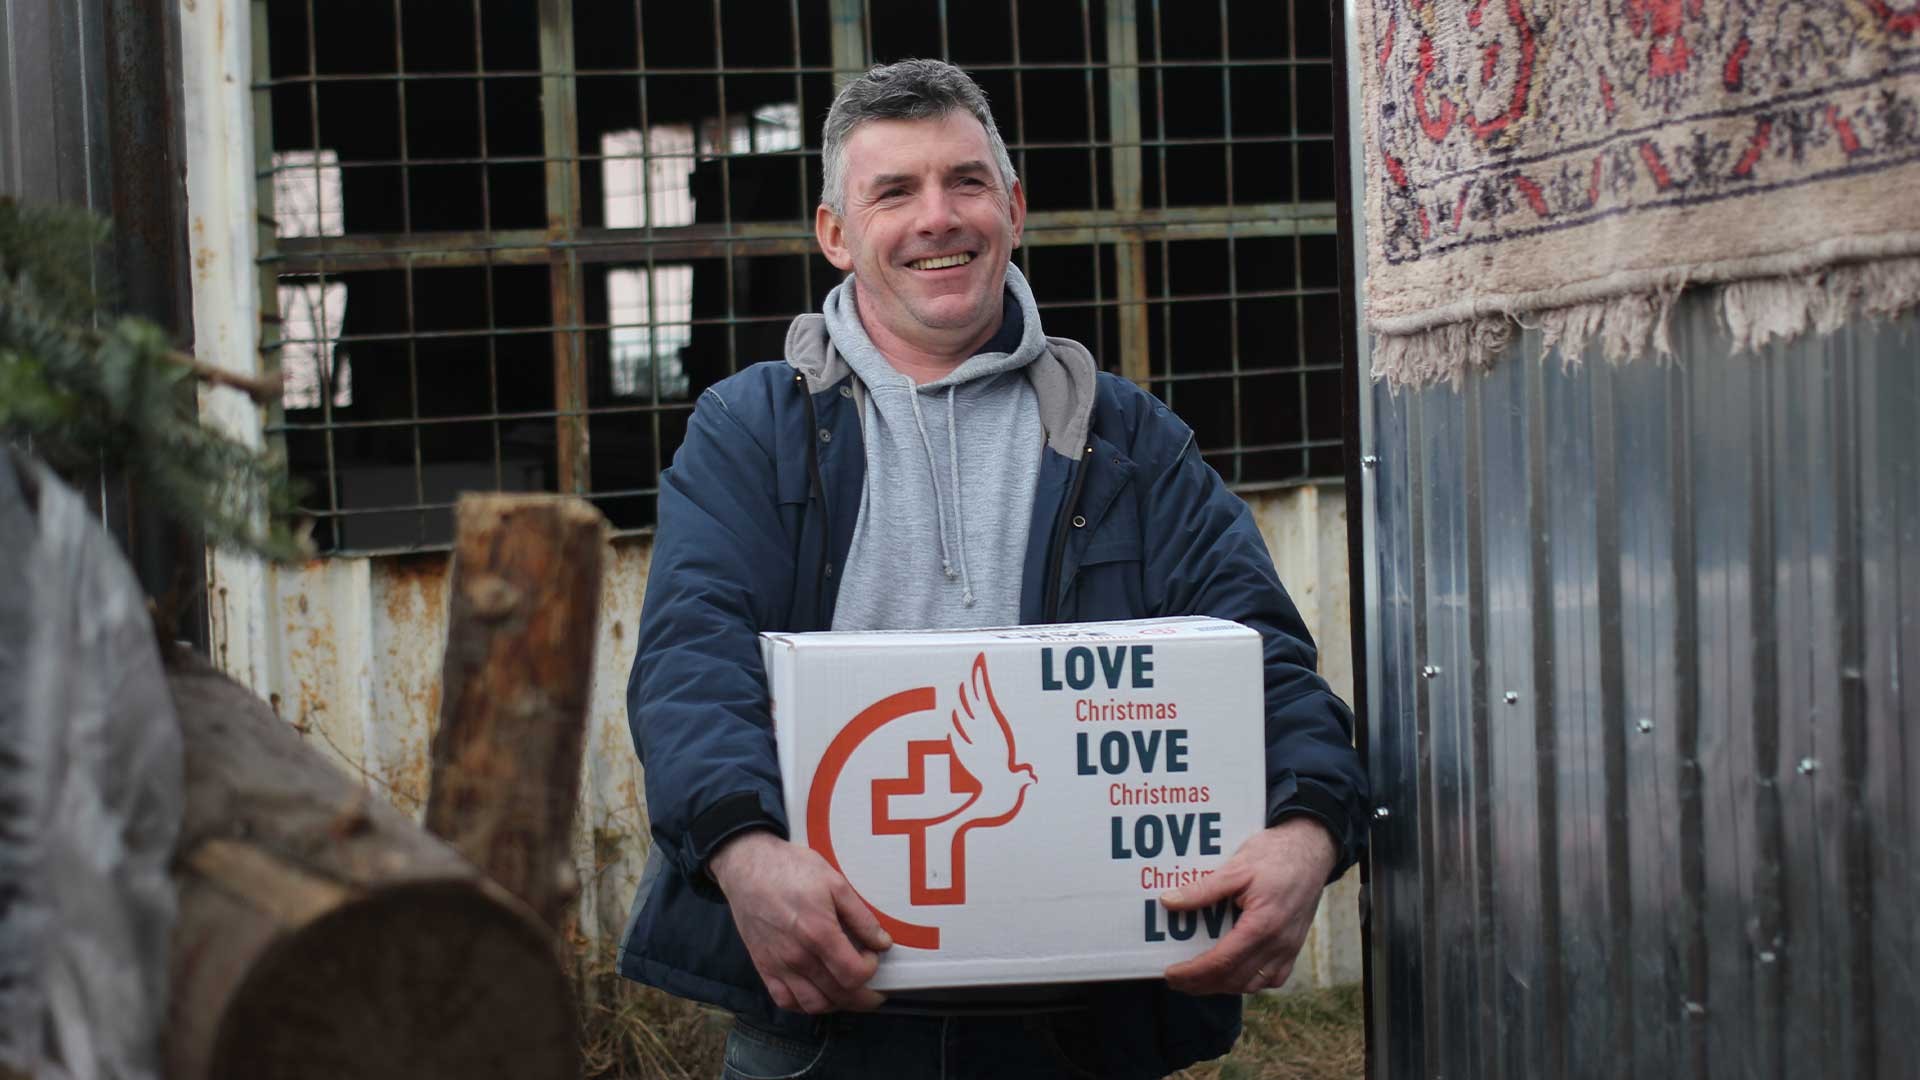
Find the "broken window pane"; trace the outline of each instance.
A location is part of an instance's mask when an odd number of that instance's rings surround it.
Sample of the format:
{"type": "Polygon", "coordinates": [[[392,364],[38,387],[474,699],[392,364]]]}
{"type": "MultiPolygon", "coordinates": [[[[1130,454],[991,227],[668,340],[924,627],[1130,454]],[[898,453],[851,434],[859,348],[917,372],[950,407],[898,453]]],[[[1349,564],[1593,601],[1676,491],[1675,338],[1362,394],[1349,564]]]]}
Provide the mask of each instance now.
{"type": "Polygon", "coordinates": [[[345,235],[340,165],[335,150],[281,150],[272,155],[274,213],[277,237],[329,237],[345,235]]]}
{"type": "Polygon", "coordinates": [[[280,356],[284,408],[288,410],[321,408],[323,387],[330,389],[333,407],[349,407],[353,402],[351,365],[341,356],[336,368],[336,350],[346,312],[347,286],[341,282],[280,284],[276,291],[282,321],[283,341],[280,356]]]}

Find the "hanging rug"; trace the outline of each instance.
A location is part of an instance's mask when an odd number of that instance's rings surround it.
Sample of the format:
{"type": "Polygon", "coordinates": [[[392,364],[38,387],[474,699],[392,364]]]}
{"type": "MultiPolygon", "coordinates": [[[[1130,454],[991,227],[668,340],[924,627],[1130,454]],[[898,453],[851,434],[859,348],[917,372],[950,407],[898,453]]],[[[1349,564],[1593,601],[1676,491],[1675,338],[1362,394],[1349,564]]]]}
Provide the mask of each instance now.
{"type": "Polygon", "coordinates": [[[1542,328],[1546,344],[1571,360],[1596,339],[1611,360],[1667,350],[1666,317],[1680,289],[1701,282],[1719,284],[1718,307],[1737,351],[1867,316],[1891,316],[1920,302],[1920,0],[1359,0],[1369,304],[1376,376],[1397,385],[1453,380],[1494,360],[1521,326],[1542,328]]]}

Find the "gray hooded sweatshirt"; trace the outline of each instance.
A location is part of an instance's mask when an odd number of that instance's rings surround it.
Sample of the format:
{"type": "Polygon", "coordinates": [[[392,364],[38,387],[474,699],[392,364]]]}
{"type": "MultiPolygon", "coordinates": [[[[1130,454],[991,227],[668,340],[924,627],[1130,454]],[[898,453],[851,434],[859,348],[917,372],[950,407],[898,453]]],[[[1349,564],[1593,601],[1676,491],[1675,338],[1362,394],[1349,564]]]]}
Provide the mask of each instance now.
{"type": "Polygon", "coordinates": [[[863,384],[862,432],[866,463],[865,484],[833,618],[833,630],[945,629],[1011,625],[1018,622],[1024,558],[1045,435],[1034,390],[1023,370],[1047,349],[1033,295],[1020,271],[1010,263],[1006,275],[1007,312],[1001,333],[946,377],[920,386],[894,368],[874,346],[858,316],[855,280],[849,278],[827,296],[822,312],[831,342],[863,384]]]}

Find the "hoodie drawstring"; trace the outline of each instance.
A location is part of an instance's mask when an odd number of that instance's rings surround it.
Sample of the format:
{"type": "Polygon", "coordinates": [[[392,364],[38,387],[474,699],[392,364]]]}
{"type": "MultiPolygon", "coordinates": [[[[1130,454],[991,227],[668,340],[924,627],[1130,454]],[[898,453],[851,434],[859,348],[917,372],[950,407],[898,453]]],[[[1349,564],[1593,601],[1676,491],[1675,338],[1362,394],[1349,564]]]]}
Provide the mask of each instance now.
{"type": "Polygon", "coordinates": [[[963,587],[962,601],[964,606],[972,607],[975,602],[965,552],[965,521],[961,499],[961,488],[958,464],[956,386],[949,386],[947,390],[950,478],[956,515],[955,542],[959,557],[958,574],[948,544],[948,526],[945,511],[945,499],[940,491],[935,460],[920,404],[920,393],[916,387],[908,391],[917,429],[929,467],[929,479],[933,489],[943,573],[949,581],[959,579],[963,587]]]}
{"type": "Polygon", "coordinates": [[[961,501],[961,487],[958,463],[957,432],[957,416],[955,404],[955,392],[958,386],[950,385],[947,390],[947,401],[949,413],[949,451],[950,471],[957,522],[956,537],[963,590],[963,605],[970,608],[974,605],[974,597],[967,565],[965,538],[966,519],[961,501]]]}
{"type": "Polygon", "coordinates": [[[946,519],[944,512],[944,502],[939,489],[936,466],[919,401],[920,395],[917,389],[909,387],[908,393],[918,432],[928,462],[930,482],[933,488],[938,533],[941,547],[942,569],[948,580],[953,580],[956,574],[948,548],[946,519]]]}

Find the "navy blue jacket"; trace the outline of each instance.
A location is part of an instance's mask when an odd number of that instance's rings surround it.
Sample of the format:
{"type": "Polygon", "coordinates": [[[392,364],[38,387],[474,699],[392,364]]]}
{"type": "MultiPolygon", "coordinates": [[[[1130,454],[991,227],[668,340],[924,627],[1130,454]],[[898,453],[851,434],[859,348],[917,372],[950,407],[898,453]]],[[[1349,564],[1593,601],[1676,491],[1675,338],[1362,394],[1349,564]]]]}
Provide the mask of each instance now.
{"type": "MultiPolygon", "coordinates": [[[[705,391],[692,415],[685,440],[661,480],[658,531],[628,694],[630,724],[644,770],[653,845],[618,960],[622,975],[745,1015],[777,1030],[806,1031],[808,1019],[773,1006],[704,863],[721,842],[745,828],[787,829],[757,633],[830,629],[841,561],[849,548],[865,477],[856,380],[808,316],[789,338],[789,361],[757,364],[705,391]]],[[[1099,372],[1077,344],[1055,338],[1032,374],[1048,433],[1032,513],[1021,604],[1023,624],[1207,613],[1258,628],[1264,639],[1269,820],[1306,813],[1327,827],[1340,849],[1338,875],[1358,857],[1364,841],[1365,775],[1351,744],[1351,715],[1314,672],[1315,651],[1246,506],[1201,459],[1187,425],[1134,384],[1099,372]]],[[[1239,1031],[1239,996],[1192,997],[1149,979],[1089,986],[1107,1035],[1100,1076],[1155,1076],[1227,1051],[1239,1031]]]]}

